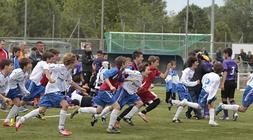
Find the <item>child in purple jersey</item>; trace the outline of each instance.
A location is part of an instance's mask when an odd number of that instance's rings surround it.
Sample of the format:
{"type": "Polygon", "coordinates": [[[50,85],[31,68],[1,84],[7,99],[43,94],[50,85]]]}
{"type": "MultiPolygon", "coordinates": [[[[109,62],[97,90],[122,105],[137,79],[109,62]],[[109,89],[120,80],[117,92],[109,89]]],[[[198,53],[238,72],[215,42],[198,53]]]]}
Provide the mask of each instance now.
{"type": "MultiPolygon", "coordinates": [[[[232,51],[232,49],[231,48],[228,48],[224,49],[224,59],[223,64],[224,70],[221,85],[221,93],[222,103],[224,104],[228,104],[227,98],[228,99],[230,104],[235,104],[234,94],[235,94],[236,85],[236,80],[238,71],[238,67],[236,62],[235,61],[231,59],[232,51]]],[[[228,115],[228,111],[226,110],[224,110],[224,114],[222,118],[220,119],[227,120],[229,119],[228,115]]],[[[233,116],[233,120],[237,120],[235,118],[239,117],[238,116],[238,114],[234,112],[233,116]]]]}

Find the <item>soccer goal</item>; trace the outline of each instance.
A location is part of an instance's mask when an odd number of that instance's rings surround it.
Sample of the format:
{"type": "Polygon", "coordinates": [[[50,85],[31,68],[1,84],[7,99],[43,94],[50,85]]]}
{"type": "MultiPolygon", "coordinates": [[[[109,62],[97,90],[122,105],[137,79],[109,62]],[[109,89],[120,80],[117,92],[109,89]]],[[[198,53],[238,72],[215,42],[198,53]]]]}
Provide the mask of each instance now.
{"type": "Polygon", "coordinates": [[[155,54],[164,55],[178,55],[184,58],[185,58],[190,51],[199,48],[199,49],[203,49],[203,48],[208,51],[210,50],[210,46],[211,34],[188,34],[186,37],[186,34],[178,33],[151,33],[131,32],[106,32],[105,34],[106,48],[109,53],[131,53],[135,50],[138,49],[142,51],[146,54],[152,54],[157,55],[155,54]]]}

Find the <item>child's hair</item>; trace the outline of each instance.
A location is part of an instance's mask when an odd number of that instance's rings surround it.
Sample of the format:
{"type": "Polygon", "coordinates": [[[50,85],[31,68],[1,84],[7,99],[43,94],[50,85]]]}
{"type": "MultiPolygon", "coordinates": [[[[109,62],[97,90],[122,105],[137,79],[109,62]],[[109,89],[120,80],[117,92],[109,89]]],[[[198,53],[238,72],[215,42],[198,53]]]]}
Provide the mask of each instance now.
{"type": "Polygon", "coordinates": [[[42,58],[43,61],[47,61],[47,59],[49,59],[55,56],[54,55],[54,54],[50,52],[46,51],[47,52],[43,53],[42,58]]]}
{"type": "Polygon", "coordinates": [[[116,57],[114,61],[115,65],[120,67],[125,64],[126,60],[126,57],[121,56],[117,56],[119,57],[116,57]]]}
{"type": "Polygon", "coordinates": [[[21,70],[22,69],[29,64],[33,63],[32,62],[29,58],[24,58],[20,59],[20,63],[19,61],[20,65],[21,70]]]}
{"type": "Polygon", "coordinates": [[[75,55],[72,53],[66,53],[63,58],[63,63],[66,67],[67,66],[76,62],[76,55],[75,55]]]}
{"type": "Polygon", "coordinates": [[[232,49],[230,48],[225,48],[223,52],[226,54],[228,54],[229,57],[233,56],[232,55],[232,49]]]}
{"type": "Polygon", "coordinates": [[[130,57],[126,57],[126,62],[132,62],[132,59],[130,57]]]}
{"type": "Polygon", "coordinates": [[[47,51],[53,53],[51,54],[57,55],[61,53],[58,51],[59,50],[54,49],[50,49],[47,51]]]}
{"type": "Polygon", "coordinates": [[[149,56],[148,59],[148,63],[150,66],[152,62],[153,63],[157,61],[158,60],[159,62],[160,58],[157,56],[149,56]]]}
{"type": "Polygon", "coordinates": [[[220,74],[222,71],[223,73],[223,65],[222,64],[218,62],[219,63],[215,63],[213,67],[215,73],[220,74]]]}
{"type": "Polygon", "coordinates": [[[196,57],[192,56],[190,56],[187,61],[187,63],[188,67],[192,67],[193,64],[197,61],[198,61],[196,57]]]}
{"type": "Polygon", "coordinates": [[[16,57],[14,56],[16,52],[17,54],[17,52],[22,50],[18,47],[13,47],[12,49],[13,57],[16,57]]]}
{"type": "Polygon", "coordinates": [[[132,57],[134,59],[135,59],[141,55],[143,55],[143,53],[141,51],[137,50],[133,52],[132,57]]]}
{"type": "Polygon", "coordinates": [[[172,66],[176,65],[176,61],[174,60],[170,60],[169,62],[172,66]]]}
{"type": "Polygon", "coordinates": [[[0,66],[0,70],[2,70],[6,67],[4,66],[8,66],[12,64],[12,61],[8,59],[5,59],[1,61],[0,66]]]}
{"type": "Polygon", "coordinates": [[[37,47],[34,47],[30,49],[33,51],[37,51],[38,50],[37,47]]]}

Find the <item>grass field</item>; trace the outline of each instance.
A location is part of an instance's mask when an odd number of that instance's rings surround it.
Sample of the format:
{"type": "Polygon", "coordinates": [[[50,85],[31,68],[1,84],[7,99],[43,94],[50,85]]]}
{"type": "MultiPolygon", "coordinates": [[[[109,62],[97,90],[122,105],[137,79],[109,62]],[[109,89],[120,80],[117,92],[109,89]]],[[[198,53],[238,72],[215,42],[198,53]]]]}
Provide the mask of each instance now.
{"type": "MultiPolygon", "coordinates": [[[[166,105],[164,101],[164,88],[158,87],[154,89],[154,90],[163,101],[160,106],[148,114],[150,121],[149,123],[145,123],[137,116],[134,117],[135,126],[130,126],[123,122],[121,124],[121,134],[107,134],[106,131],[107,126],[103,124],[99,121],[95,127],[90,127],[90,115],[86,114],[78,115],[71,121],[68,116],[66,123],[66,127],[73,132],[73,135],[69,137],[63,137],[58,134],[57,130],[58,122],[58,118],[48,118],[44,121],[33,119],[27,121],[20,131],[16,132],[14,128],[6,128],[0,127],[0,140],[52,140],[64,139],[83,140],[115,140],[113,139],[126,140],[130,139],[133,140],[137,139],[148,140],[163,140],[161,139],[168,140],[168,139],[175,140],[183,139],[190,140],[203,140],[207,139],[226,140],[251,140],[253,137],[253,113],[251,107],[245,114],[239,113],[239,120],[235,122],[231,120],[225,121],[218,120],[219,126],[217,127],[210,127],[208,124],[208,120],[203,120],[185,119],[184,115],[185,109],[181,115],[181,119],[184,123],[176,124],[171,122],[171,121],[176,110],[175,106],[169,113],[166,105]]],[[[59,109],[49,109],[46,115],[59,115],[59,109]]],[[[242,92],[237,90],[236,95],[237,103],[241,104],[241,100],[242,92]]],[[[1,119],[6,117],[7,113],[0,112],[1,119]]],[[[216,96],[218,97],[217,104],[220,100],[220,93],[216,96]]]]}

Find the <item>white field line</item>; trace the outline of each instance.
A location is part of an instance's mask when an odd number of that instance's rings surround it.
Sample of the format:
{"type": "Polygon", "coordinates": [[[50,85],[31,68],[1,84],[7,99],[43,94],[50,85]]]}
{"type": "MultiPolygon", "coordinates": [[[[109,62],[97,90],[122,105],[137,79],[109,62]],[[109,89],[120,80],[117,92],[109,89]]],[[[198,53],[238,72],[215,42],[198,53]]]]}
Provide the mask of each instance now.
{"type": "MultiPolygon", "coordinates": [[[[61,115],[52,115],[48,116],[44,116],[43,118],[56,118],[60,116],[61,115]]],[[[69,116],[70,116],[70,112],[69,114],[66,115],[69,116]]],[[[2,121],[6,119],[0,119],[2,121]]],[[[35,116],[34,118],[36,118],[35,116]]]]}

